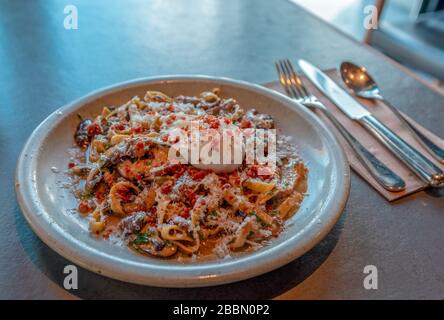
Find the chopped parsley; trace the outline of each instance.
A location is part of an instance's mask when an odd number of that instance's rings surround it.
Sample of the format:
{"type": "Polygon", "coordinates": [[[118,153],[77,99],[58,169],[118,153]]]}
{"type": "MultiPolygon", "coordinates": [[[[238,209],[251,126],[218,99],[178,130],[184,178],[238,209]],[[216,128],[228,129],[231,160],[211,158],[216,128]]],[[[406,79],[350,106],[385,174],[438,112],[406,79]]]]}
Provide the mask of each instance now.
{"type": "Polygon", "coordinates": [[[89,192],[84,192],[80,195],[80,199],[83,200],[88,200],[92,198],[93,197],[93,193],[89,192]]]}
{"type": "Polygon", "coordinates": [[[249,213],[251,215],[255,217],[256,217],[257,222],[260,223],[260,224],[262,227],[266,227],[268,225],[256,214],[257,213],[253,211],[249,213]]]}
{"type": "Polygon", "coordinates": [[[169,240],[165,240],[165,242],[164,242],[166,247],[172,246],[174,244],[169,240]]]}
{"type": "Polygon", "coordinates": [[[154,235],[155,235],[155,232],[152,230],[148,230],[148,231],[143,233],[139,233],[136,235],[136,239],[132,242],[137,245],[144,244],[148,242],[149,242],[149,238],[154,235]]]}

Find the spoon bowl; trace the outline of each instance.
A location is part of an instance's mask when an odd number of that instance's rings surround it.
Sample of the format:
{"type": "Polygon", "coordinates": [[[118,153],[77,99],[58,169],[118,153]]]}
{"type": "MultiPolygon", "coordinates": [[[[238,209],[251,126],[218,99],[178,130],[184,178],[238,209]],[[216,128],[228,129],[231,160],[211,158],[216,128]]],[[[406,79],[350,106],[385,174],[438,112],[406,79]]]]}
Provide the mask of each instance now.
{"type": "MultiPolygon", "coordinates": [[[[444,164],[444,149],[441,148],[428,138],[419,130],[394,106],[387,101],[382,95],[377,84],[370,75],[365,67],[359,66],[351,62],[343,62],[340,66],[340,73],[343,81],[350,90],[357,96],[363,98],[377,100],[382,102],[392,111],[411,133],[423,147],[441,163],[444,164]]],[[[437,185],[444,186],[444,174],[439,173],[439,175],[433,179],[437,185]]]]}
{"type": "Polygon", "coordinates": [[[357,96],[368,99],[377,99],[382,100],[379,88],[376,83],[367,71],[366,67],[362,67],[350,62],[343,62],[340,66],[340,73],[343,80],[347,87],[351,89],[357,96]]]}

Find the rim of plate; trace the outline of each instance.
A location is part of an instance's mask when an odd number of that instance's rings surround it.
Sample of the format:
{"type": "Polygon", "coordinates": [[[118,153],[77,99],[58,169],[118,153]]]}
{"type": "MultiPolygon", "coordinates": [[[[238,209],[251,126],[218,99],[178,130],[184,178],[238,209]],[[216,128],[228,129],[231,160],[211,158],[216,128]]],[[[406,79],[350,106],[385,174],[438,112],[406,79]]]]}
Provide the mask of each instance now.
{"type": "Polygon", "coordinates": [[[21,209],[28,223],[41,240],[52,249],[65,258],[84,268],[104,276],[131,283],[163,287],[198,287],[218,285],[244,280],[270,271],[280,267],[299,257],[311,249],[329,233],[344,210],[350,192],[350,169],[343,149],[336,137],[327,126],[308,110],[295,101],[280,93],[259,85],[240,80],[202,75],[165,75],[167,76],[144,77],[119,83],[96,90],[57,109],[36,127],[25,144],[17,161],[15,184],[16,195],[21,209]],[[324,212],[322,216],[322,223],[313,223],[294,236],[281,243],[267,246],[266,250],[253,252],[231,259],[212,260],[198,265],[155,265],[126,260],[102,252],[84,243],[65,231],[53,221],[40,202],[37,192],[37,188],[31,163],[37,161],[35,156],[31,161],[27,155],[36,153],[42,144],[46,135],[57,120],[62,121],[57,115],[73,110],[99,97],[132,87],[152,83],[189,82],[204,81],[235,86],[245,89],[252,90],[261,95],[265,95],[303,113],[306,121],[319,129],[327,140],[331,156],[338,166],[336,184],[320,210],[324,212]]]}

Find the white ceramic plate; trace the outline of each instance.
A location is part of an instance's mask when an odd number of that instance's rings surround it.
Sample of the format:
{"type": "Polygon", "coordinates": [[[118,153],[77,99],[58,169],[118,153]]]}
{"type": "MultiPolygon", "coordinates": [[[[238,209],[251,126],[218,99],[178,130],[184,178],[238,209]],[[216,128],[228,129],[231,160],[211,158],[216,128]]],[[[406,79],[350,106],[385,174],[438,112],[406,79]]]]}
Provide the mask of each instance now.
{"type": "Polygon", "coordinates": [[[28,222],[40,238],[50,247],[66,258],[87,269],[112,278],[139,284],[168,287],[191,287],[215,285],[237,281],[265,273],[281,266],[304,254],[323,238],[333,227],[342,212],[348,197],[350,184],[349,169],[344,153],[333,134],[309,111],[286,97],[261,86],[235,80],[202,76],[167,76],[163,77],[139,79],[115,85],[92,93],[61,108],[52,114],[37,127],[27,142],[18,160],[16,176],[16,192],[20,206],[28,222]],[[194,95],[214,87],[221,87],[223,96],[236,98],[244,109],[254,107],[260,111],[271,114],[284,134],[292,136],[299,148],[300,154],[309,169],[308,180],[308,192],[298,213],[289,220],[286,231],[270,244],[255,252],[246,253],[229,259],[180,263],[173,260],[164,260],[138,255],[127,248],[114,245],[107,241],[91,236],[86,223],[72,209],[77,207],[76,201],[69,189],[61,187],[69,159],[68,149],[73,145],[73,134],[78,123],[77,113],[86,116],[96,116],[104,105],[115,105],[124,103],[135,95],[143,96],[146,90],[159,90],[171,96],[182,94],[194,95]]]}

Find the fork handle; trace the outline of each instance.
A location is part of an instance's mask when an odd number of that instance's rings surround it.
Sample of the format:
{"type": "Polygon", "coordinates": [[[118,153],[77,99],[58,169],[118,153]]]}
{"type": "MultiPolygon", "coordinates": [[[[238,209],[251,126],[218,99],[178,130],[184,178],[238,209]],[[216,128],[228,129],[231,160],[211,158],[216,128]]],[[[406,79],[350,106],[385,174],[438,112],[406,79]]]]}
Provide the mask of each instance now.
{"type": "Polygon", "coordinates": [[[357,157],[376,181],[386,189],[392,192],[398,192],[405,189],[405,181],[401,178],[378,159],[357,140],[352,136],[349,132],[335,117],[328,109],[320,108],[316,110],[320,110],[338,130],[349,144],[357,157]]]}
{"type": "Polygon", "coordinates": [[[444,172],[428,159],[392,131],[371,115],[367,115],[357,120],[362,124],[391,151],[396,156],[408,166],[413,172],[430,186],[433,187],[439,188],[444,186],[444,172]]]}

